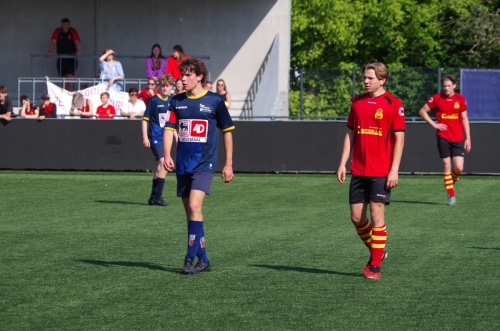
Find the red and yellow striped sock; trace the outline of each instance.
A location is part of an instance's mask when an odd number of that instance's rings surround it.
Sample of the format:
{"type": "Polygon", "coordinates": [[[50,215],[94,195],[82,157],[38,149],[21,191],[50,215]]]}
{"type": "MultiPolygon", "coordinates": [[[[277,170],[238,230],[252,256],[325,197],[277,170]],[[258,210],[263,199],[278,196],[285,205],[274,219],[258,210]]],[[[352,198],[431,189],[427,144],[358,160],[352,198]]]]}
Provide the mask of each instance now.
{"type": "Polygon", "coordinates": [[[371,246],[370,250],[371,252],[371,265],[373,266],[380,267],[384,253],[387,237],[387,233],[386,226],[385,224],[379,227],[372,227],[371,246]]]}
{"type": "Polygon", "coordinates": [[[457,170],[453,170],[452,175],[452,177],[453,183],[457,182],[460,178],[461,173],[456,171],[457,170]]]}
{"type": "Polygon", "coordinates": [[[361,240],[363,241],[366,246],[370,249],[372,237],[372,225],[370,219],[367,219],[367,223],[361,226],[354,226],[356,227],[356,231],[361,240]]]}
{"type": "Polygon", "coordinates": [[[449,196],[452,197],[456,196],[455,195],[454,189],[453,180],[452,176],[450,172],[447,172],[443,173],[443,176],[445,187],[449,196]]]}

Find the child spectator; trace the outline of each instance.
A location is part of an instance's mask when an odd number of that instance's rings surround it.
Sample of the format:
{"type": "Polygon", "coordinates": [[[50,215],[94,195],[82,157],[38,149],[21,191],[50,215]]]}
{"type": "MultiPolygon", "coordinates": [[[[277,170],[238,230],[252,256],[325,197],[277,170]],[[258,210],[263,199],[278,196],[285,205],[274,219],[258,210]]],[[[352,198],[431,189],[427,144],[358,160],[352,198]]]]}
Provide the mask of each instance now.
{"type": "Polygon", "coordinates": [[[22,105],[19,115],[22,118],[38,118],[39,114],[39,111],[34,104],[31,103],[29,97],[25,95],[20,96],[20,101],[22,105]]]}
{"type": "Polygon", "coordinates": [[[92,103],[89,99],[85,99],[82,93],[78,92],[74,94],[73,95],[70,111],[70,115],[75,116],[79,116],[82,118],[88,118],[93,116],[93,107],[92,103]]]}
{"type": "Polygon", "coordinates": [[[47,93],[43,93],[41,96],[42,103],[39,108],[39,115],[38,119],[40,120],[44,120],[46,118],[57,118],[57,107],[55,103],[50,102],[50,97],[47,93]]]}
{"type": "Polygon", "coordinates": [[[100,94],[100,98],[102,103],[99,107],[98,105],[96,112],[96,115],[98,119],[109,119],[113,118],[116,114],[115,108],[110,104],[109,105],[109,100],[110,96],[108,92],[104,92],[100,94]]]}

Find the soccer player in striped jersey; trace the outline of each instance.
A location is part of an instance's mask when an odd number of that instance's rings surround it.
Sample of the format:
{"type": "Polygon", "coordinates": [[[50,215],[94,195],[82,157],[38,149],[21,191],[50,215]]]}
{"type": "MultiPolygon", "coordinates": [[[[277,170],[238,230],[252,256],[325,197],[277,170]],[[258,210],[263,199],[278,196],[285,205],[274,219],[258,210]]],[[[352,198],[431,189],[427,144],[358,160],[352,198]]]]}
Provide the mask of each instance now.
{"type": "Polygon", "coordinates": [[[426,122],[436,129],[438,150],[444,166],[443,176],[445,188],[448,196],[448,203],[451,207],[456,204],[456,199],[454,185],[463,171],[465,152],[470,152],[471,148],[471,139],[469,122],[467,114],[466,101],[464,96],[455,92],[456,84],[456,80],[454,76],[450,75],[444,75],[441,81],[443,90],[442,92],[431,97],[421,109],[419,113],[426,122]],[[437,123],[428,115],[431,110],[434,110],[437,123]]]}
{"type": "Polygon", "coordinates": [[[390,203],[391,189],[398,185],[398,172],[403,150],[405,129],[404,109],[400,100],[385,90],[389,72],[383,63],[377,62],[364,65],[364,82],[366,93],[354,97],[352,102],[347,124],[348,129],[344,140],[340,163],[337,173],[338,182],[344,184],[346,176],[346,164],[352,151],[352,156],[350,168],[352,176],[350,184],[349,201],[350,205],[351,219],[359,236],[370,251],[370,258],[363,271],[364,277],[368,279],[379,279],[381,275],[380,269],[382,261],[386,255],[385,249],[387,234],[385,218],[385,206],[390,203]],[[370,218],[366,217],[369,209],[370,218]]]}
{"type": "Polygon", "coordinates": [[[204,221],[202,211],[204,199],[209,194],[217,162],[217,151],[219,131],[222,131],[225,153],[225,162],[222,172],[222,178],[229,183],[234,177],[232,164],[233,148],[232,132],[234,125],[223,99],[215,93],[205,90],[202,85],[206,81],[207,71],[204,63],[200,59],[189,58],[181,63],[180,68],[182,82],[186,92],[174,96],[171,101],[164,136],[164,153],[165,157],[164,166],[169,172],[176,168],[177,184],[177,196],[182,198],[188,225],[188,243],[182,273],[189,274],[210,271],[211,266],[207,256],[205,245],[204,221]],[[178,139],[176,159],[175,165],[171,155],[171,149],[173,138],[173,133],[178,130],[178,139]],[[196,257],[197,263],[193,264],[196,257]]]}

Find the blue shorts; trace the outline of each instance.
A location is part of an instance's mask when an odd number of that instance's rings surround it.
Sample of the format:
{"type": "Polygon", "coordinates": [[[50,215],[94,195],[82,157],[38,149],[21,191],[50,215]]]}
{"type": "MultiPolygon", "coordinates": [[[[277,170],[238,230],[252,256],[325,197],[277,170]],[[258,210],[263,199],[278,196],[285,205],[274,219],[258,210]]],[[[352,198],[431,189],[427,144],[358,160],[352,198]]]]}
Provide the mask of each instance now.
{"type": "Polygon", "coordinates": [[[357,176],[353,175],[351,179],[349,195],[349,204],[364,203],[369,203],[370,201],[377,202],[384,202],[387,206],[390,202],[390,197],[391,189],[386,188],[387,177],[371,177],[357,176]]]}
{"type": "Polygon", "coordinates": [[[162,158],[164,158],[164,154],[163,145],[154,146],[152,144],[150,148],[153,153],[155,157],[156,161],[158,161],[162,158]]]}
{"type": "Polygon", "coordinates": [[[198,190],[203,192],[208,195],[210,194],[210,189],[214,174],[210,172],[198,172],[193,174],[177,175],[177,197],[189,197],[191,190],[198,190]]]}

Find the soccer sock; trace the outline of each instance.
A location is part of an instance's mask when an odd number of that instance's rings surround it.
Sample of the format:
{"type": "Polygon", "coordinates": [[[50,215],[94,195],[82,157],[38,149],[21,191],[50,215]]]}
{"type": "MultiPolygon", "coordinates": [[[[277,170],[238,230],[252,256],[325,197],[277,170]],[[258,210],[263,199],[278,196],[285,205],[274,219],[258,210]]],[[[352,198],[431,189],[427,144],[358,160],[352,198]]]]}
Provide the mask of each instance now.
{"type": "Polygon", "coordinates": [[[380,227],[373,227],[372,231],[371,252],[371,266],[381,267],[381,263],[384,253],[386,242],[387,237],[386,224],[380,227]]]}
{"type": "Polygon", "coordinates": [[[357,234],[367,247],[370,249],[370,245],[372,238],[372,229],[373,227],[371,222],[370,219],[367,219],[367,223],[362,226],[355,226],[357,234]]]}
{"type": "Polygon", "coordinates": [[[201,237],[199,237],[199,245],[197,253],[197,257],[204,262],[208,264],[209,263],[208,258],[206,253],[205,236],[203,224],[203,222],[199,222],[202,223],[202,228],[201,237]]]}
{"type": "Polygon", "coordinates": [[[165,180],[164,178],[158,178],[156,179],[157,183],[157,189],[155,193],[156,194],[155,197],[157,197],[157,198],[162,196],[165,180]]]}
{"type": "Polygon", "coordinates": [[[457,170],[453,170],[452,174],[452,178],[453,182],[454,183],[460,179],[460,177],[461,173],[456,171],[457,170]]]}
{"type": "Polygon", "coordinates": [[[197,255],[198,249],[200,245],[200,240],[202,236],[203,230],[203,222],[194,221],[190,220],[188,224],[188,241],[187,252],[185,258],[193,261],[197,255]]]}
{"type": "Polygon", "coordinates": [[[452,176],[450,172],[446,172],[442,174],[444,175],[443,176],[445,187],[449,196],[452,197],[456,196],[455,195],[453,181],[452,176]]]}
{"type": "Polygon", "coordinates": [[[157,190],[158,185],[157,184],[157,180],[155,177],[152,181],[152,186],[151,197],[154,198],[157,190]]]}

